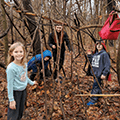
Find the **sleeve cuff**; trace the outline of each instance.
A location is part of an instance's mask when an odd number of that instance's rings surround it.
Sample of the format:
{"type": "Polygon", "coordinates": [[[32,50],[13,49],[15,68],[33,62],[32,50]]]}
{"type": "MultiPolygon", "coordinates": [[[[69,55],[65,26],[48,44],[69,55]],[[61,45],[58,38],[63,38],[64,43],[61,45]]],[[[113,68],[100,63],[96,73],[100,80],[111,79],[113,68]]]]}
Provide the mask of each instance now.
{"type": "Polygon", "coordinates": [[[34,85],[34,82],[32,81],[29,82],[30,85],[34,85]]]}
{"type": "Polygon", "coordinates": [[[10,98],[9,100],[10,102],[15,100],[13,99],[15,98],[10,98]]]}
{"type": "Polygon", "coordinates": [[[30,85],[34,85],[34,81],[31,81],[28,77],[27,80],[28,78],[28,82],[30,85]]]}

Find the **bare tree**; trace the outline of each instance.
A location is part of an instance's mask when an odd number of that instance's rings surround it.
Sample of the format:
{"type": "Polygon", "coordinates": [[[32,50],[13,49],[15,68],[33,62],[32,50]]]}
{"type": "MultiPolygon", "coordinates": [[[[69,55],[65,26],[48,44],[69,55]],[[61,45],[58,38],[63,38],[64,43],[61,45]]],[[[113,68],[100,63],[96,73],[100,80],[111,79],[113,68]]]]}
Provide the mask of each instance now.
{"type": "MultiPolygon", "coordinates": [[[[7,66],[7,61],[8,47],[8,39],[7,34],[4,38],[4,46],[5,54],[4,52],[5,59],[5,63],[7,66]]],[[[5,13],[2,7],[3,6],[1,6],[3,18],[3,26],[4,32],[7,28],[7,22],[5,13]]],[[[1,4],[4,5],[4,0],[1,0],[1,4]]]]}
{"type": "MultiPolygon", "coordinates": [[[[35,30],[37,26],[37,23],[34,16],[29,15],[28,17],[27,15],[27,21],[25,21],[25,25],[26,25],[29,31],[31,38],[32,39],[33,39],[33,35],[35,30]],[[28,22],[28,26],[27,24],[28,22]]],[[[33,55],[41,53],[40,50],[41,52],[40,40],[40,36],[38,30],[37,30],[36,34],[34,39],[35,39],[34,43],[33,44],[33,55]]],[[[33,10],[31,2],[31,0],[22,0],[23,6],[25,10],[25,11],[29,12],[34,13],[33,10]]]]}

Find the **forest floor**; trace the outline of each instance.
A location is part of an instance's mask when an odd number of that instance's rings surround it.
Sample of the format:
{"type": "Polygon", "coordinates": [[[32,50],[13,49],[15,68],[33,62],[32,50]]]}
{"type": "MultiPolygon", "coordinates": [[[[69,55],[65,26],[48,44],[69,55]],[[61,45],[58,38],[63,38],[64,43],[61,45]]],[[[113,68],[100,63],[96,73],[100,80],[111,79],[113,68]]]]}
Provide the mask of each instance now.
{"type": "MultiPolygon", "coordinates": [[[[28,85],[27,88],[27,98],[26,105],[23,116],[22,120],[44,120],[45,118],[45,89],[46,89],[47,99],[46,101],[47,105],[47,114],[48,120],[49,120],[51,116],[52,116],[51,120],[63,120],[63,116],[62,112],[64,113],[66,120],[120,120],[120,97],[103,97],[99,98],[99,100],[95,105],[87,106],[87,102],[89,102],[90,98],[89,96],[81,97],[76,97],[77,94],[84,94],[91,93],[93,82],[93,78],[90,76],[86,76],[86,74],[83,70],[84,65],[85,63],[85,59],[83,53],[76,59],[75,60],[72,66],[72,79],[70,79],[71,75],[71,61],[70,54],[67,50],[66,53],[64,65],[64,67],[67,79],[63,78],[62,83],[63,84],[55,83],[54,85],[54,81],[50,78],[47,79],[46,84],[46,88],[45,85],[43,81],[42,81],[40,85],[36,86],[32,86],[28,85]],[[61,108],[61,104],[59,103],[62,103],[63,111],[61,108]],[[54,107],[53,104],[53,99],[54,101],[54,107]],[[78,75],[78,80],[77,78],[78,75]]],[[[7,89],[6,74],[4,69],[0,67],[0,120],[7,120],[7,108],[8,106],[7,89]]],[[[103,87],[103,94],[120,94],[120,88],[117,79],[117,75],[112,69],[111,71],[111,75],[112,81],[108,81],[107,83],[107,87],[103,87]]],[[[111,63],[114,68],[116,69],[116,65],[112,63],[111,63]]],[[[114,59],[114,55],[112,50],[111,54],[114,59]]],[[[61,71],[61,75],[63,76],[63,73],[61,71]]]]}

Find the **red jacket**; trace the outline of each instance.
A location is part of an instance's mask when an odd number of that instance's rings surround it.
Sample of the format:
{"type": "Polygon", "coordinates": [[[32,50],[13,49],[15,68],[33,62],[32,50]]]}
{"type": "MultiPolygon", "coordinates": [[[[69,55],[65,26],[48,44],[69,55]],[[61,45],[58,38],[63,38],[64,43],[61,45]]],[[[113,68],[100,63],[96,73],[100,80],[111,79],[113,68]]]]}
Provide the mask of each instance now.
{"type": "Polygon", "coordinates": [[[113,10],[109,15],[109,16],[104,25],[99,33],[99,35],[104,41],[105,39],[112,40],[117,40],[118,39],[119,31],[117,32],[112,32],[109,30],[120,30],[120,20],[115,19],[120,17],[118,16],[117,12],[116,14],[112,14],[115,12],[113,10]]]}

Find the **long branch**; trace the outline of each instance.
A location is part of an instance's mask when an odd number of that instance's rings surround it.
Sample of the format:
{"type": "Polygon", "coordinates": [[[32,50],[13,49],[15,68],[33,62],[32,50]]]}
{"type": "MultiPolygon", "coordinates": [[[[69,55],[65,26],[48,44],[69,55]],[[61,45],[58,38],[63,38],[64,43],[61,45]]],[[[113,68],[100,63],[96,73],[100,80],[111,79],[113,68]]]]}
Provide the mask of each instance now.
{"type": "MultiPolygon", "coordinates": [[[[76,31],[82,30],[83,29],[92,28],[96,27],[101,28],[104,26],[100,24],[101,25],[94,24],[96,25],[90,25],[78,28],[77,28],[73,26],[69,26],[76,31]]],[[[68,26],[68,24],[54,19],[44,16],[41,16],[42,19],[51,20],[53,20],[54,23],[56,23],[66,26],[68,26]]],[[[28,15],[38,17],[38,15],[34,13],[28,12],[24,12],[25,15],[28,15]]],[[[18,13],[22,13],[24,11],[18,10],[17,11],[14,7],[13,9],[18,13]]],[[[10,7],[12,5],[10,5],[4,1],[5,4],[10,7]]]]}
{"type": "Polygon", "coordinates": [[[2,3],[2,6],[5,12],[9,19],[11,23],[20,35],[23,39],[25,42],[26,38],[23,37],[23,36],[16,27],[12,21],[10,17],[5,9],[4,5],[2,3]]]}
{"type": "Polygon", "coordinates": [[[8,31],[9,33],[10,27],[10,26],[4,31],[5,32],[0,35],[0,39],[7,35],[8,31]]]}

